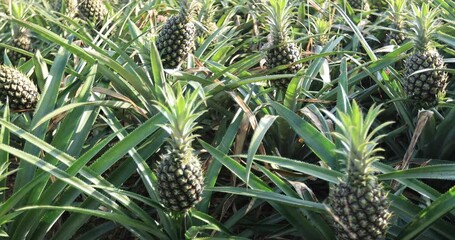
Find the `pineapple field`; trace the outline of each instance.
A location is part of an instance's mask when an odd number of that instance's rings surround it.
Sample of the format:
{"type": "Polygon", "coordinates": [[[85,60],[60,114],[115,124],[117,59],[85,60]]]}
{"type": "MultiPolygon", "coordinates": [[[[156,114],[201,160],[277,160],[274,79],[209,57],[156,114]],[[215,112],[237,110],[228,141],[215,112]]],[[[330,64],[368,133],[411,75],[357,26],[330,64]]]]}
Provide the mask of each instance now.
{"type": "Polygon", "coordinates": [[[455,239],[455,0],[337,0],[112,0],[0,0],[0,238],[21,240],[112,239],[304,239],[308,240],[429,239],[455,239]]]}

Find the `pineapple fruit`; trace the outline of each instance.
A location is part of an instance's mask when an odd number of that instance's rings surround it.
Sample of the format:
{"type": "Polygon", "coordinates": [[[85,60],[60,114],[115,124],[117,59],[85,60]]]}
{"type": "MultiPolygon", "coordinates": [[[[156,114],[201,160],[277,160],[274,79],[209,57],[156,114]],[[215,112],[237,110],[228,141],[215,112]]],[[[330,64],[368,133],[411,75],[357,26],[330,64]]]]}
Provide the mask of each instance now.
{"type": "Polygon", "coordinates": [[[168,84],[163,91],[165,103],[156,101],[155,107],[168,119],[168,124],[162,126],[170,135],[166,147],[167,153],[161,156],[161,161],[158,167],[157,173],[158,179],[158,190],[161,201],[166,208],[175,212],[185,212],[191,208],[201,200],[204,179],[200,162],[191,144],[196,137],[194,131],[198,129],[196,119],[204,113],[198,109],[202,102],[198,98],[198,91],[184,95],[181,90],[175,92],[168,84]]]}
{"type": "MultiPolygon", "coordinates": [[[[20,30],[15,34],[14,34],[11,41],[11,45],[14,47],[27,51],[31,52],[32,50],[32,42],[31,40],[29,31],[25,30],[20,30]]],[[[9,55],[8,55],[10,59],[13,63],[18,63],[19,59],[23,57],[27,59],[29,57],[21,53],[14,51],[10,51],[9,55]]]]}
{"type": "Polygon", "coordinates": [[[389,210],[389,203],[387,199],[387,193],[372,172],[370,165],[382,157],[374,155],[383,149],[377,148],[378,141],[382,136],[373,137],[372,135],[391,122],[383,123],[371,131],[370,130],[374,120],[381,111],[379,107],[371,107],[367,114],[364,116],[356,102],[353,102],[350,113],[338,112],[339,119],[329,112],[326,112],[338,126],[340,131],[333,134],[339,139],[343,148],[338,151],[342,157],[346,167],[346,172],[338,185],[331,187],[329,199],[331,209],[334,215],[335,223],[335,229],[338,239],[345,240],[357,239],[366,240],[380,239],[385,237],[391,213],[389,210]]]}
{"type": "Polygon", "coordinates": [[[439,26],[436,17],[438,13],[438,9],[430,9],[429,4],[422,4],[421,8],[412,4],[412,15],[411,28],[414,33],[413,40],[415,45],[414,50],[410,56],[405,59],[405,75],[406,79],[404,88],[408,96],[413,100],[418,101],[418,104],[424,107],[431,107],[437,105],[438,100],[438,96],[444,93],[448,77],[448,73],[444,71],[445,67],[443,58],[438,52],[434,46],[432,39],[432,34],[439,26]]]}
{"type": "MultiPolygon", "coordinates": [[[[293,16],[292,7],[287,0],[270,0],[270,6],[267,7],[268,16],[267,17],[267,22],[269,26],[269,31],[268,42],[266,46],[266,67],[270,69],[283,65],[287,66],[286,68],[277,72],[277,74],[294,74],[303,67],[301,63],[295,64],[295,62],[300,60],[300,50],[294,43],[290,42],[289,29],[291,22],[291,17],[293,16]]],[[[290,81],[289,77],[283,79],[271,80],[269,84],[279,89],[286,89],[290,81]]]]}
{"type": "Polygon", "coordinates": [[[8,98],[10,109],[17,110],[30,109],[35,107],[38,101],[39,96],[37,88],[31,80],[25,75],[18,70],[14,68],[4,65],[0,65],[0,95],[1,101],[5,103],[7,98],[8,98]]]}
{"type": "Polygon", "coordinates": [[[98,24],[103,21],[107,17],[108,11],[102,0],[79,0],[78,7],[78,12],[80,16],[80,17],[87,21],[98,24]]]}
{"type": "Polygon", "coordinates": [[[386,38],[386,44],[393,44],[400,45],[405,42],[406,38],[405,30],[406,30],[405,14],[406,0],[390,0],[388,2],[389,6],[389,10],[387,12],[391,19],[392,23],[390,27],[392,30],[387,33],[386,38]]]}
{"type": "Polygon", "coordinates": [[[179,14],[168,19],[158,35],[156,42],[157,48],[160,53],[161,58],[164,68],[177,68],[193,50],[194,46],[194,41],[196,29],[192,21],[192,16],[199,6],[197,1],[185,0],[179,0],[180,8],[179,14]]]}

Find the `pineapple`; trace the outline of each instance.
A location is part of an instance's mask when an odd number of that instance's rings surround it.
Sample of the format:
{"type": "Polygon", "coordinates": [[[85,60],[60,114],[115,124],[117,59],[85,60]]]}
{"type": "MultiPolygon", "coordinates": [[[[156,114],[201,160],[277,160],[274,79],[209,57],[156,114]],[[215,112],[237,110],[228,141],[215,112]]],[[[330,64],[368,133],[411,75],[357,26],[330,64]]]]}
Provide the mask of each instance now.
{"type": "Polygon", "coordinates": [[[331,210],[334,215],[336,236],[341,240],[359,239],[363,240],[384,238],[386,233],[391,215],[387,198],[387,193],[378,181],[377,177],[373,175],[370,164],[382,158],[374,155],[383,149],[377,148],[378,141],[382,136],[372,137],[376,132],[391,122],[384,123],[369,132],[374,120],[381,111],[379,107],[371,107],[365,117],[356,102],[353,102],[350,113],[338,112],[339,119],[327,111],[327,113],[339,127],[340,131],[334,134],[340,141],[343,148],[339,150],[346,167],[346,172],[338,185],[331,187],[329,198],[331,210]]]}
{"type": "Polygon", "coordinates": [[[406,80],[404,86],[405,91],[410,98],[417,101],[420,106],[431,107],[437,105],[438,100],[438,96],[444,93],[448,77],[448,73],[442,69],[446,69],[443,58],[438,52],[434,46],[432,39],[432,34],[439,26],[436,17],[438,13],[438,9],[430,9],[429,4],[422,4],[421,8],[412,4],[412,15],[411,28],[414,33],[413,39],[415,46],[414,51],[405,61],[405,74],[406,80]]]}
{"type": "MultiPolygon", "coordinates": [[[[12,46],[23,50],[31,52],[32,50],[32,42],[31,40],[29,31],[25,30],[19,30],[15,35],[14,33],[11,43],[12,46]]],[[[27,59],[29,57],[23,54],[14,51],[10,51],[9,56],[10,60],[14,63],[18,63],[19,59],[23,57],[27,59]]]]}
{"type": "Polygon", "coordinates": [[[185,0],[179,0],[180,8],[179,14],[168,19],[158,35],[156,42],[157,48],[160,54],[163,65],[166,68],[176,68],[184,61],[188,54],[192,53],[194,46],[194,41],[196,29],[192,21],[192,16],[199,6],[197,1],[185,0]]]}
{"type": "Polygon", "coordinates": [[[17,110],[30,109],[35,107],[38,101],[39,96],[37,88],[29,78],[25,75],[16,69],[5,65],[0,65],[0,95],[1,101],[5,102],[8,97],[10,109],[17,110]]]}
{"type": "Polygon", "coordinates": [[[389,8],[388,14],[389,14],[392,21],[392,23],[390,27],[392,30],[387,33],[386,40],[386,44],[393,44],[400,45],[405,42],[406,38],[406,36],[405,32],[406,26],[404,17],[406,4],[406,0],[390,0],[389,2],[388,0],[389,8]]]}
{"type": "Polygon", "coordinates": [[[198,91],[184,95],[181,90],[175,93],[170,86],[165,86],[163,93],[164,97],[164,103],[156,101],[156,108],[168,119],[169,123],[161,127],[169,133],[170,137],[166,146],[167,153],[161,156],[161,161],[158,167],[157,173],[158,179],[158,189],[161,201],[167,209],[177,212],[185,212],[191,208],[200,201],[203,188],[203,175],[201,165],[197,156],[191,145],[196,136],[193,132],[198,129],[196,119],[204,113],[198,109],[201,103],[198,99],[198,91]]]}
{"type": "Polygon", "coordinates": [[[107,17],[108,11],[102,0],[79,0],[78,8],[78,12],[81,17],[82,18],[90,22],[95,23],[97,24],[101,22],[107,17]]]}
{"type": "Polygon", "coordinates": [[[65,11],[63,12],[69,16],[69,17],[73,17],[76,16],[77,12],[78,3],[77,0],[56,0],[54,4],[54,10],[60,12],[65,11]]]}
{"type": "MultiPolygon", "coordinates": [[[[270,69],[283,65],[288,67],[277,72],[277,74],[294,74],[303,67],[301,63],[295,64],[295,62],[300,60],[300,50],[294,43],[290,42],[289,29],[291,22],[291,17],[293,16],[292,7],[287,0],[270,0],[270,4],[267,8],[268,13],[267,22],[269,26],[269,31],[268,42],[265,47],[266,51],[266,67],[270,69]]],[[[283,79],[271,80],[269,84],[279,89],[286,89],[290,81],[289,77],[283,79]]]]}

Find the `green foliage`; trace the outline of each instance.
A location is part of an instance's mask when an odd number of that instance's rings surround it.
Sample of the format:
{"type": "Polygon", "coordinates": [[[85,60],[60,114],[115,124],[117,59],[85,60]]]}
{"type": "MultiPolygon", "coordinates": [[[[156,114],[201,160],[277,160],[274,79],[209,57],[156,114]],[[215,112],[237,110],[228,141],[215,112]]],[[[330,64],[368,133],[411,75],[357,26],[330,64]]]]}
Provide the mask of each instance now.
{"type": "Polygon", "coordinates": [[[354,11],[342,1],[244,0],[204,0],[194,10],[193,22],[198,34],[180,69],[164,69],[156,39],[166,20],[179,13],[182,3],[190,4],[194,1],[103,1],[103,21],[96,25],[64,11],[56,11],[51,1],[29,0],[25,1],[0,1],[0,61],[4,65],[16,68],[34,82],[41,96],[35,109],[11,110],[5,98],[0,100],[0,237],[15,239],[209,239],[336,239],[332,218],[327,207],[329,185],[336,185],[347,171],[340,160],[365,158],[386,191],[393,216],[385,239],[453,239],[453,191],[455,98],[454,69],[454,2],[450,0],[418,1],[391,1],[392,9],[374,6],[368,11],[354,11]],[[390,44],[386,36],[392,29],[393,18],[406,17],[423,45],[439,48],[449,75],[445,96],[432,108],[422,111],[414,101],[406,97],[403,59],[416,49],[413,43],[390,44]],[[166,149],[166,142],[174,135],[191,144],[204,172],[204,188],[201,201],[184,215],[169,212],[160,200],[157,169],[166,149]],[[270,44],[268,37],[271,31],[299,46],[293,66],[298,66],[295,72],[284,74],[287,63],[266,70],[264,51],[270,44]],[[30,32],[32,49],[17,48],[11,43],[17,30],[30,32]],[[277,92],[267,84],[286,78],[286,87],[277,92]],[[356,147],[354,157],[335,150],[356,147]],[[372,113],[363,117],[357,113],[362,109],[373,109],[372,113]],[[380,160],[370,149],[383,149],[380,160]],[[10,57],[18,53],[25,57],[17,61],[10,57]],[[432,17],[442,24],[429,24],[432,17]]]}

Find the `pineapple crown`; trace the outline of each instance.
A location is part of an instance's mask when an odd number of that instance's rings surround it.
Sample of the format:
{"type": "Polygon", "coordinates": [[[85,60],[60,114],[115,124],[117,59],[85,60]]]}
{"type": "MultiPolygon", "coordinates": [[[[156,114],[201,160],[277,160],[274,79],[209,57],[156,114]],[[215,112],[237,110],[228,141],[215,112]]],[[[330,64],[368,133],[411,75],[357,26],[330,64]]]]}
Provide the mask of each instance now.
{"type": "Polygon", "coordinates": [[[387,12],[390,16],[392,19],[393,24],[394,24],[398,27],[403,27],[406,13],[405,11],[406,7],[407,0],[391,0],[387,2],[389,6],[389,10],[387,12]]]}
{"type": "Polygon", "coordinates": [[[213,0],[204,0],[202,5],[200,9],[200,20],[213,21],[215,13],[216,13],[217,9],[217,8],[215,5],[215,1],[213,0]]]}
{"type": "Polygon", "coordinates": [[[311,20],[313,20],[309,23],[313,26],[314,32],[314,34],[317,35],[316,38],[318,40],[319,44],[325,44],[325,43],[328,38],[327,34],[330,32],[332,25],[331,21],[327,20],[323,18],[317,17],[312,17],[311,20]]]}
{"type": "Polygon", "coordinates": [[[348,112],[337,111],[338,115],[338,118],[331,113],[326,111],[328,115],[335,123],[338,127],[339,131],[332,134],[338,139],[339,139],[342,145],[342,149],[336,151],[344,157],[348,175],[368,175],[370,170],[369,166],[374,162],[383,158],[374,154],[384,150],[377,147],[379,141],[384,135],[373,136],[380,130],[393,122],[386,122],[381,124],[370,131],[374,121],[381,111],[380,106],[372,106],[365,116],[363,114],[357,103],[353,100],[352,107],[349,107],[348,112]]]}
{"type": "Polygon", "coordinates": [[[288,37],[288,31],[292,22],[293,8],[291,4],[289,4],[287,0],[270,0],[270,5],[265,6],[266,10],[268,14],[266,21],[269,26],[269,31],[271,35],[272,44],[278,44],[286,41],[288,37]]]}
{"type": "Polygon", "coordinates": [[[31,33],[32,32],[28,29],[20,27],[16,27],[18,28],[13,28],[13,34],[15,37],[16,38],[26,37],[30,37],[31,33]]]}
{"type": "Polygon", "coordinates": [[[198,13],[201,9],[202,6],[200,2],[196,0],[197,1],[189,0],[179,0],[178,2],[180,7],[180,11],[179,16],[180,16],[187,19],[191,19],[193,15],[198,14],[198,13]]]}
{"type": "Polygon", "coordinates": [[[311,23],[314,27],[316,33],[321,34],[325,34],[330,31],[331,27],[331,22],[323,18],[313,18],[313,20],[311,23]]]}
{"type": "Polygon", "coordinates": [[[432,38],[433,33],[441,26],[439,21],[437,18],[438,9],[436,8],[430,9],[430,4],[423,3],[421,7],[415,5],[411,5],[411,18],[409,24],[411,28],[414,33],[413,38],[415,45],[417,51],[423,52],[434,48],[432,38]]]}
{"type": "Polygon", "coordinates": [[[178,83],[175,88],[173,88],[167,84],[161,89],[163,100],[161,101],[154,101],[155,106],[168,121],[168,123],[160,126],[170,135],[170,144],[172,149],[177,149],[182,152],[185,152],[190,149],[192,141],[198,136],[193,133],[199,128],[196,121],[205,111],[200,110],[199,107],[204,101],[199,99],[198,95],[203,95],[203,92],[198,89],[195,90],[190,93],[188,91],[184,94],[182,89],[178,83]]]}

